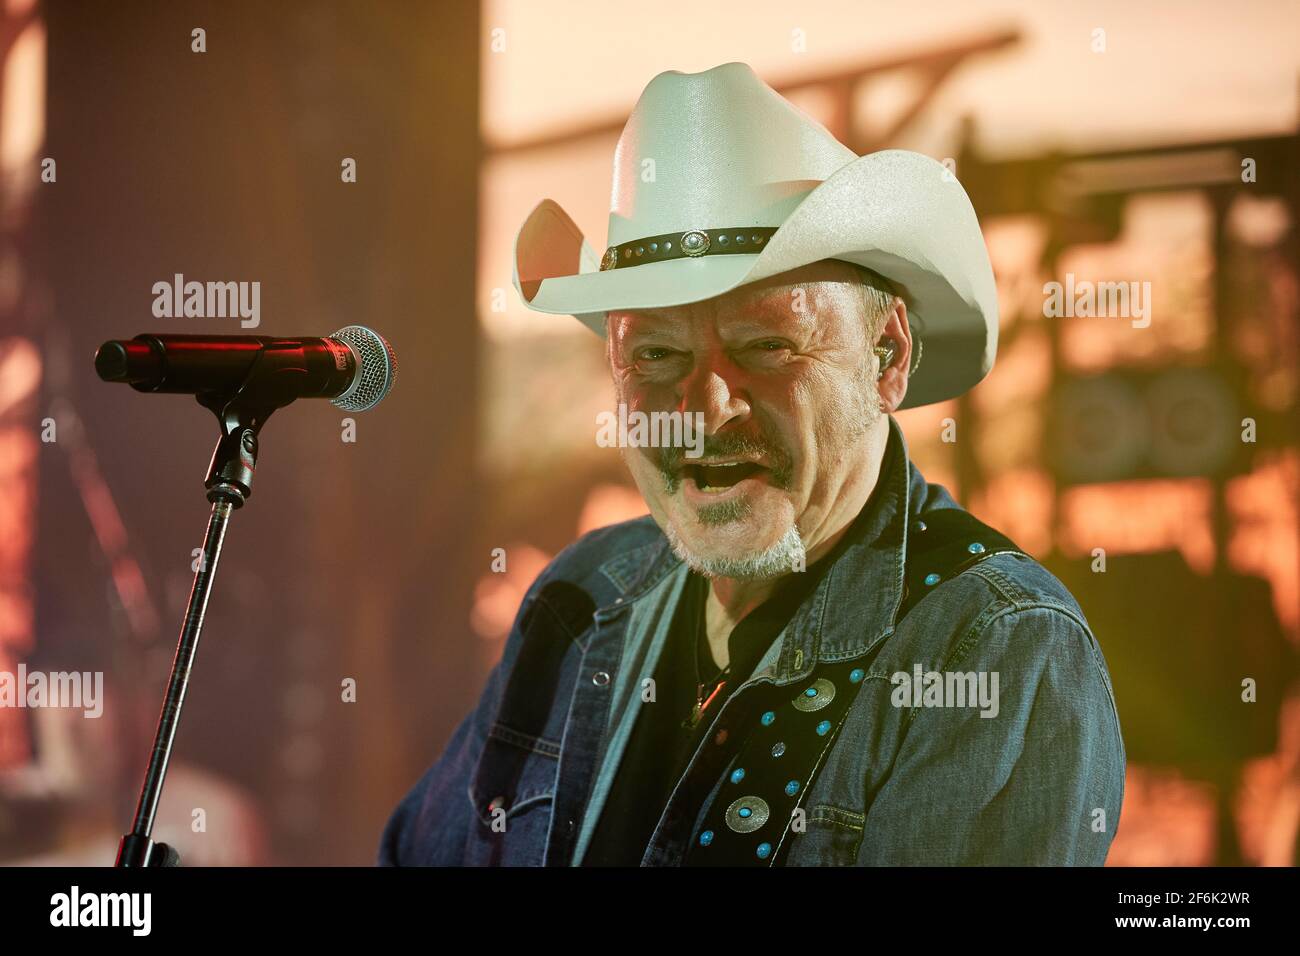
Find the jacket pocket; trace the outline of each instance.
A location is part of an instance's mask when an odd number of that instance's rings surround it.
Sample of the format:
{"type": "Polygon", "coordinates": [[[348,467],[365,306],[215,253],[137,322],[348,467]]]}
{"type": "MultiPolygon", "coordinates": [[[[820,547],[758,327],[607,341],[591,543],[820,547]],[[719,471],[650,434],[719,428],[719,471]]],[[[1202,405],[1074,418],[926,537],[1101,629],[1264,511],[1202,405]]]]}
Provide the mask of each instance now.
{"type": "Polygon", "coordinates": [[[786,866],[853,866],[856,862],[864,830],[864,814],[822,804],[812,807],[808,814],[805,832],[793,834],[789,854],[786,860],[786,866]]]}
{"type": "Polygon", "coordinates": [[[560,748],[557,742],[521,732],[500,722],[493,724],[467,791],[477,822],[471,829],[465,860],[471,865],[542,865],[556,786],[560,748]]]}

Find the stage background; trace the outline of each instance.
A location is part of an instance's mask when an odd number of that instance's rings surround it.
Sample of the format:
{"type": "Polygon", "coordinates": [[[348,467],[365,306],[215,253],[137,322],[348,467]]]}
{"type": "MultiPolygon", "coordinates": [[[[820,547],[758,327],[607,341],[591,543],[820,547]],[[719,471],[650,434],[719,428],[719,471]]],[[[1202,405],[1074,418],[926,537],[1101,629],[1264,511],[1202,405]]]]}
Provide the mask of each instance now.
{"type": "Polygon", "coordinates": [[[396,390],[342,441],[344,415],[325,402],[299,402],[270,421],[252,501],[232,519],[157,831],[193,863],[370,863],[384,819],[473,704],[529,582],[578,533],[646,511],[615,451],[595,445],[595,414],[613,405],[599,339],[571,318],[528,313],[510,285],[514,232],[538,199],[555,198],[603,250],[612,146],[639,92],[656,73],[744,61],[858,152],[901,146],[950,163],[979,212],[998,277],[1002,327],[997,366],[969,397],[899,415],[920,469],[1049,565],[1078,595],[1112,669],[1131,767],[1111,865],[1294,864],[1300,815],[1300,713],[1294,676],[1300,624],[1300,418],[1298,414],[1300,9],[1288,2],[1094,2],[703,4],[668,0],[636,13],[602,2],[42,4],[9,0],[0,29],[0,212],[0,638],[0,669],[104,671],[107,703],[99,721],[56,710],[0,710],[0,863],[109,862],[129,821],[207,512],[200,488],[216,433],[209,414],[182,396],[144,396],[95,379],[90,360],[99,342],[144,331],[321,335],[357,321],[388,335],[400,359],[396,390]],[[260,281],[262,323],[152,317],[153,285],[178,273],[197,281],[260,281]],[[1150,283],[1150,322],[1045,315],[1045,282],[1150,283]],[[1257,703],[1241,703],[1242,679],[1257,682],[1257,703]],[[356,183],[341,178],[344,159],[356,159],[356,183]]]}

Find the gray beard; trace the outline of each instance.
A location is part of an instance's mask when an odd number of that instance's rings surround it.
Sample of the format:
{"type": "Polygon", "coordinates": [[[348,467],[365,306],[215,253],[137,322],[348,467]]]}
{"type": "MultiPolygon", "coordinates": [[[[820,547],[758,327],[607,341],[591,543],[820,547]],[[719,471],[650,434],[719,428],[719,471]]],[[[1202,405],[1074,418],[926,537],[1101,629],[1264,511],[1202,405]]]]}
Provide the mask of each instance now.
{"type": "Polygon", "coordinates": [[[766,550],[744,557],[702,557],[689,549],[669,522],[665,530],[665,534],[675,555],[697,573],[706,577],[721,577],[743,579],[767,579],[779,577],[804,567],[806,560],[806,548],[798,529],[792,525],[778,541],[766,550]]]}
{"type": "MultiPolygon", "coordinates": [[[[805,567],[807,554],[805,544],[796,526],[792,525],[776,543],[766,550],[741,558],[725,557],[707,558],[692,552],[668,521],[663,529],[674,554],[692,570],[705,577],[723,577],[741,579],[769,579],[779,577],[805,567]]],[[[869,366],[861,367],[860,386],[854,393],[855,412],[849,415],[850,427],[846,439],[854,439],[870,430],[883,414],[878,386],[871,377],[869,366]]],[[[748,513],[748,502],[740,500],[701,508],[697,519],[704,525],[720,525],[744,516],[748,513]]],[[[675,471],[661,464],[661,476],[668,494],[675,494],[679,484],[675,471]]],[[[778,487],[789,487],[789,474],[778,474],[778,487]]]]}

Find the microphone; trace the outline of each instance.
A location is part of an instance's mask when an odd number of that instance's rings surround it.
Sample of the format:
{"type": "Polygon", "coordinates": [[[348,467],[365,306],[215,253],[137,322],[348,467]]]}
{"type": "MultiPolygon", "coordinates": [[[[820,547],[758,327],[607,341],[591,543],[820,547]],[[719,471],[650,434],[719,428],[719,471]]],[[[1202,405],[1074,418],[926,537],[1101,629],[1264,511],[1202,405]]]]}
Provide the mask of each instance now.
{"type": "Polygon", "coordinates": [[[205,395],[230,394],[268,389],[287,399],[324,397],[341,409],[356,412],[371,409],[389,393],[395,380],[396,362],[392,347],[383,337],[367,327],[352,324],[324,338],[279,339],[262,336],[229,335],[141,334],[132,339],[106,341],[95,353],[95,368],[102,381],[127,383],[137,391],[205,395]]]}

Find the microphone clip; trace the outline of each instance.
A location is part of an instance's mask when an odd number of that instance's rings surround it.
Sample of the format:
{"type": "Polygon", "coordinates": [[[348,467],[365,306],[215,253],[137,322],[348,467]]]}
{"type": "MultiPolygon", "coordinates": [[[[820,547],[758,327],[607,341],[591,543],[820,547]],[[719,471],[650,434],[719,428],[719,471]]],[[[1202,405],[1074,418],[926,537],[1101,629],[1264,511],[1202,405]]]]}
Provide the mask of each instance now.
{"type": "Polygon", "coordinates": [[[258,353],[241,383],[232,391],[197,393],[196,400],[215,414],[222,433],[214,450],[205,484],[207,500],[214,503],[225,500],[238,510],[251,495],[251,486],[257,462],[260,429],[275,411],[293,402],[298,395],[289,376],[283,374],[257,375],[267,350],[258,353]]]}

